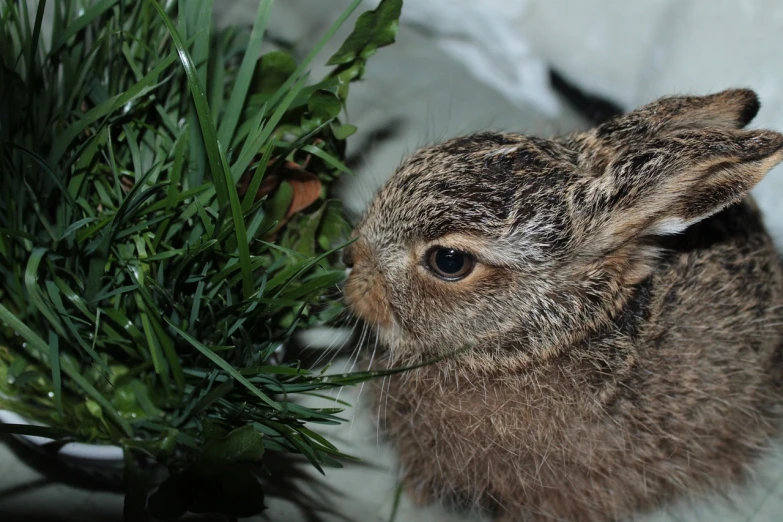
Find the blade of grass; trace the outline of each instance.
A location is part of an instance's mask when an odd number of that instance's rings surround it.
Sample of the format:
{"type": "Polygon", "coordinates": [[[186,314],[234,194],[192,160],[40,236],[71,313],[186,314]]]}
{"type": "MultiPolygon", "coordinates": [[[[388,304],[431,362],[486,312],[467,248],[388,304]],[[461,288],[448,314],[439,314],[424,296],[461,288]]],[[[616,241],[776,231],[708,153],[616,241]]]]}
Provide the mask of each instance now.
{"type": "Polygon", "coordinates": [[[312,145],[306,145],[302,147],[302,150],[310,153],[319,158],[331,166],[344,173],[351,174],[351,170],[344,164],[337,159],[320,148],[312,145]]]}
{"type": "Polygon", "coordinates": [[[218,139],[225,147],[229,147],[236,129],[247,94],[260,53],[264,34],[272,4],[272,0],[260,0],[256,16],[238,73],[222,120],[219,127],[218,139]]]}
{"type": "Polygon", "coordinates": [[[53,331],[49,331],[49,359],[51,368],[54,398],[58,414],[62,419],[64,416],[62,394],[62,380],[60,364],[59,347],[59,338],[53,331]]]}
{"type": "MultiPolygon", "coordinates": [[[[152,91],[162,83],[156,83],[161,72],[176,60],[176,54],[172,53],[162,61],[139,82],[127,89],[124,93],[113,96],[85,113],[82,117],[71,125],[57,137],[52,147],[48,160],[50,165],[57,165],[72,142],[91,125],[95,124],[99,119],[107,117],[127,103],[152,91]]],[[[89,140],[98,135],[94,132],[89,140]]]]}
{"type": "MultiPolygon", "coordinates": [[[[118,310],[110,308],[102,308],[102,313],[107,316],[119,326],[121,330],[127,333],[131,341],[141,346],[146,346],[146,342],[142,333],[135,324],[134,324],[124,315],[118,310]]],[[[132,289],[136,287],[128,287],[132,289]]]]}
{"type": "Polygon", "coordinates": [[[234,225],[237,247],[243,278],[243,292],[245,299],[251,296],[253,292],[249,245],[247,239],[245,224],[240,202],[228,165],[225,155],[218,140],[214,123],[206,100],[206,96],[199,81],[197,71],[174,24],[156,0],[148,0],[155,6],[167,27],[177,48],[181,62],[187,74],[190,88],[207,152],[212,174],[215,179],[215,186],[220,208],[230,208],[234,225]]]}
{"type": "Polygon", "coordinates": [[[231,170],[234,182],[238,182],[240,177],[244,174],[248,167],[259,150],[264,146],[279,122],[282,118],[295,98],[297,93],[303,88],[308,79],[308,74],[304,74],[291,86],[290,90],[268,120],[259,130],[256,136],[248,137],[236,162],[232,165],[231,170]]]}
{"type": "Polygon", "coordinates": [[[215,187],[218,198],[218,203],[221,208],[227,207],[229,203],[225,179],[226,167],[222,164],[214,125],[208,106],[206,95],[199,79],[199,71],[188,52],[179,32],[169,16],[156,0],[147,0],[154,6],[167,28],[175,45],[180,62],[186,73],[191,94],[198,116],[199,123],[205,144],[209,163],[215,182],[215,187]]]}
{"type": "Polygon", "coordinates": [[[164,319],[170,327],[180,336],[210,360],[217,366],[228,373],[232,377],[248,389],[252,393],[268,405],[276,410],[281,411],[283,406],[270,398],[251,383],[227,362],[207,347],[185,332],[180,329],[167,318],[164,319]]]}
{"type": "MultiPolygon", "coordinates": [[[[93,21],[116,4],[120,0],[101,0],[85,10],[83,14],[75,19],[69,20],[67,24],[55,24],[56,27],[65,28],[64,32],[60,33],[56,33],[51,45],[50,56],[59,52],[61,47],[75,35],[81,31],[93,21]]],[[[56,4],[61,3],[57,0],[56,4]]]]}
{"type": "Polygon", "coordinates": [[[70,433],[62,429],[26,424],[0,423],[0,433],[40,437],[56,440],[71,437],[70,433]]]}
{"type": "Polygon", "coordinates": [[[59,289],[52,280],[47,280],[45,284],[50,301],[54,305],[55,309],[66,328],[71,334],[71,338],[75,340],[80,347],[89,355],[96,365],[106,375],[110,375],[111,371],[106,363],[92,347],[87,343],[79,330],[73,322],[64,306],[59,289]]]}
{"type": "MultiPolygon", "coordinates": [[[[185,149],[188,143],[188,134],[187,129],[182,129],[183,132],[178,136],[174,149],[174,162],[170,174],[167,196],[165,202],[165,209],[167,214],[171,214],[171,211],[176,207],[179,202],[179,191],[181,175],[183,168],[185,153],[185,149]]],[[[169,215],[159,226],[155,233],[153,243],[153,247],[156,251],[171,222],[174,217],[169,215]]]]}
{"type": "MultiPolygon", "coordinates": [[[[36,64],[42,23],[47,0],[39,0],[36,12],[33,33],[30,41],[27,46],[27,57],[28,81],[33,81],[36,76],[36,64]]],[[[35,90],[28,90],[28,104],[32,105],[35,90]]]]}
{"type": "Polygon", "coordinates": [[[30,301],[46,319],[59,335],[65,336],[65,330],[59,318],[44,300],[39,288],[38,281],[38,270],[43,257],[48,253],[45,248],[38,247],[33,250],[29,258],[25,271],[24,277],[25,285],[30,301]]]}

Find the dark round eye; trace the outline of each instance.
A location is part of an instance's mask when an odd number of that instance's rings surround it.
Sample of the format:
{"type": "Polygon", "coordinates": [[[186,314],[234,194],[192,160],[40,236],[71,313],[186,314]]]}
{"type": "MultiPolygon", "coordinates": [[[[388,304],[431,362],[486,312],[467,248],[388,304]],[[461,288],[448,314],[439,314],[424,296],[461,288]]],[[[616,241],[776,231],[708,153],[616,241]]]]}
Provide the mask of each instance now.
{"type": "Polygon", "coordinates": [[[473,268],[475,263],[473,257],[466,253],[454,249],[437,247],[430,250],[426,257],[426,262],[429,268],[439,277],[445,280],[452,281],[458,280],[463,278],[469,274],[473,268]]]}

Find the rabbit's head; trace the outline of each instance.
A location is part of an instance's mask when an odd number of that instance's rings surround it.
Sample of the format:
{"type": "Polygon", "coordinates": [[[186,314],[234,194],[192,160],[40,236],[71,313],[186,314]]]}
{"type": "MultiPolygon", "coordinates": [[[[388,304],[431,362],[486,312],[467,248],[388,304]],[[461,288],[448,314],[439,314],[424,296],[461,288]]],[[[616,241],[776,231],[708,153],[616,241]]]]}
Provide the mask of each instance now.
{"type": "Polygon", "coordinates": [[[403,163],[376,196],[354,233],[357,239],[345,252],[346,263],[353,269],[344,289],[349,308],[373,326],[395,361],[409,365],[471,344],[467,364],[490,370],[551,358],[616,317],[638,285],[656,269],[657,236],[677,233],[742,199],[783,156],[783,135],[769,131],[742,130],[760,108],[756,95],[750,90],[731,90],[705,97],[678,97],[659,100],[585,133],[554,140],[503,133],[483,133],[455,139],[419,151],[403,163]]]}

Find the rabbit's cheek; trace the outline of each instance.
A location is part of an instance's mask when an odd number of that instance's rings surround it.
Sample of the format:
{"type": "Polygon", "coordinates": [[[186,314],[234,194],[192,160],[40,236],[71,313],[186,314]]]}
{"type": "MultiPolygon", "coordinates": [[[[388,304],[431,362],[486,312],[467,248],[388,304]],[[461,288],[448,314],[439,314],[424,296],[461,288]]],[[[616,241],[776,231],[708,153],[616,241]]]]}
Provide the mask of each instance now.
{"type": "Polygon", "coordinates": [[[419,267],[415,285],[418,298],[411,305],[411,323],[416,324],[410,328],[415,330],[421,335],[431,332],[434,324],[449,325],[449,330],[454,331],[455,327],[476,327],[488,313],[487,304],[495,301],[501,296],[506,295],[515,284],[512,275],[507,271],[478,263],[472,273],[463,280],[455,281],[443,281],[430,274],[424,268],[419,267]]]}

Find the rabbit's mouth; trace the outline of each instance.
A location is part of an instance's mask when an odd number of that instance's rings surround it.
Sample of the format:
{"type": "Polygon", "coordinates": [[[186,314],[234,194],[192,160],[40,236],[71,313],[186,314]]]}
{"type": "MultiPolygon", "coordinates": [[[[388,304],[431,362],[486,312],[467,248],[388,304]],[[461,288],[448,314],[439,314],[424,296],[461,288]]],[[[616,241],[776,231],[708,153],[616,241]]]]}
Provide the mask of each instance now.
{"type": "Polygon", "coordinates": [[[397,319],[389,303],[384,284],[371,275],[357,273],[356,269],[352,269],[344,287],[344,297],[347,306],[355,316],[362,320],[372,328],[378,341],[384,346],[393,351],[403,342],[404,330],[397,319]]]}
{"type": "Polygon", "coordinates": [[[344,286],[344,295],[346,304],[355,315],[378,329],[388,329],[392,327],[394,322],[393,312],[389,303],[388,291],[383,276],[373,261],[364,241],[358,241],[349,247],[344,258],[348,267],[348,277],[344,286]]]}
{"type": "Polygon", "coordinates": [[[393,314],[389,305],[384,284],[371,277],[358,274],[354,271],[345,283],[344,292],[346,304],[355,315],[376,328],[390,328],[393,324],[393,314]]]}

